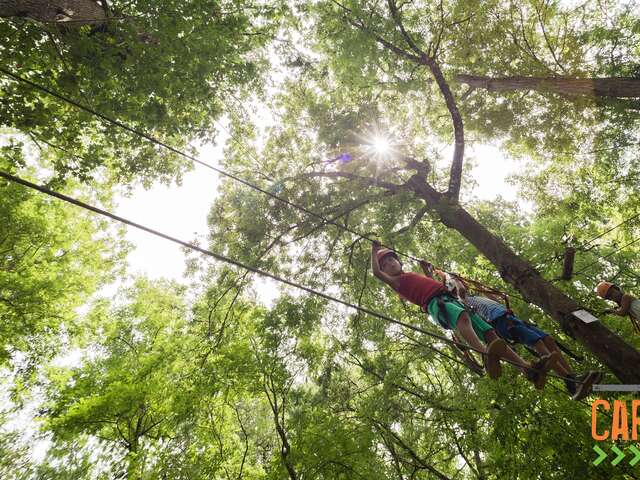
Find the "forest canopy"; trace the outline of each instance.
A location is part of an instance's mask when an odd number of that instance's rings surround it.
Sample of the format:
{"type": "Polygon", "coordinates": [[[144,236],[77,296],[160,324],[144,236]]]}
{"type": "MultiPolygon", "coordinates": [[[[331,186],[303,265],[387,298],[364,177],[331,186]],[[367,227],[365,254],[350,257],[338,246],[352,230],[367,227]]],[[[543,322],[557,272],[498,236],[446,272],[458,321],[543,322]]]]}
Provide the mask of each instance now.
{"type": "MultiPolygon", "coordinates": [[[[317,2],[56,0],[0,3],[0,388],[0,477],[8,479],[495,479],[638,478],[631,450],[623,462],[594,464],[590,399],[573,402],[562,378],[549,377],[545,388],[538,391],[519,369],[504,362],[498,381],[468,363],[440,325],[373,276],[372,240],[396,250],[404,272],[423,273],[419,260],[472,281],[471,291],[489,293],[557,340],[573,371],[603,371],[605,384],[640,384],[640,335],[626,314],[618,315],[593,289],[604,280],[627,294],[640,296],[640,157],[640,11],[636,1],[597,1],[321,0],[317,2]],[[180,279],[151,277],[130,264],[133,245],[122,222],[99,212],[116,212],[126,197],[163,184],[176,192],[187,175],[211,176],[216,187],[198,193],[200,202],[209,205],[205,235],[179,234],[186,269],[180,279]],[[572,313],[581,309],[596,317],[590,324],[572,313]],[[509,168],[512,196],[506,195],[503,172],[509,168]]],[[[598,392],[607,401],[635,399],[634,393],[598,392]]],[[[515,352],[534,363],[540,352],[514,344],[515,352]]],[[[611,416],[600,415],[601,426],[611,427],[611,416]]]]}

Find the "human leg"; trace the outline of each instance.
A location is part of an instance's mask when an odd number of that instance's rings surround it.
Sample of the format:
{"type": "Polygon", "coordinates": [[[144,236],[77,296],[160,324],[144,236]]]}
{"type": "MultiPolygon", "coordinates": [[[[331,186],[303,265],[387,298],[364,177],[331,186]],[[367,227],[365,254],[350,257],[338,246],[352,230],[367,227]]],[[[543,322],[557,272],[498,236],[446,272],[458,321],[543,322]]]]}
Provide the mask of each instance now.
{"type": "Polygon", "coordinates": [[[501,375],[501,368],[498,356],[491,353],[495,350],[497,340],[487,348],[482,342],[488,343],[483,332],[492,328],[486,324],[484,328],[476,328],[464,306],[461,303],[449,296],[445,295],[432,299],[427,308],[431,318],[435,320],[444,328],[454,330],[459,338],[463,339],[474,349],[482,353],[486,370],[490,378],[495,379],[501,375]]]}
{"type": "Polygon", "coordinates": [[[467,312],[462,311],[458,317],[456,323],[456,332],[469,343],[470,346],[482,352],[486,352],[486,348],[476,333],[472,325],[471,320],[467,312]]]}
{"type": "Polygon", "coordinates": [[[560,354],[560,358],[559,362],[564,369],[569,373],[573,371],[570,365],[565,358],[554,339],[548,335],[543,338],[546,347],[551,351],[556,351],[560,354]]]}
{"type": "MultiPolygon", "coordinates": [[[[470,316],[471,322],[473,327],[476,332],[480,332],[487,343],[491,342],[495,339],[499,338],[495,328],[486,322],[477,313],[472,313],[470,316]]],[[[501,346],[497,349],[496,354],[516,364],[521,367],[526,368],[530,368],[530,363],[523,359],[503,341],[499,345],[501,346]]]]}

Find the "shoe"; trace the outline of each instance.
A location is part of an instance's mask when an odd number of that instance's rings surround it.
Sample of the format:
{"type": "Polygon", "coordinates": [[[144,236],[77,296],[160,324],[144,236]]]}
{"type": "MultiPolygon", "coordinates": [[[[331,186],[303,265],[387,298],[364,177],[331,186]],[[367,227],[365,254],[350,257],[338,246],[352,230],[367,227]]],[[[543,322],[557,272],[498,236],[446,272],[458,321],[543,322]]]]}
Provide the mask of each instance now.
{"type": "Polygon", "coordinates": [[[575,393],[572,397],[572,400],[578,401],[584,399],[591,393],[592,389],[594,383],[599,382],[602,377],[602,373],[597,371],[590,371],[579,380],[583,383],[578,384],[578,387],[575,393]]]}
{"type": "Polygon", "coordinates": [[[501,338],[497,338],[490,343],[484,356],[485,364],[485,368],[490,378],[495,379],[499,378],[501,376],[502,370],[500,363],[500,354],[504,354],[504,350],[508,347],[505,341],[501,338]]]}
{"type": "Polygon", "coordinates": [[[560,358],[560,354],[554,351],[551,354],[541,357],[540,360],[533,364],[530,369],[527,369],[526,374],[528,380],[533,382],[536,389],[541,390],[543,389],[546,383],[547,377],[546,373],[555,366],[560,358]]]}
{"type": "Polygon", "coordinates": [[[577,390],[577,386],[576,382],[577,378],[575,374],[571,373],[567,374],[564,380],[565,385],[567,390],[569,394],[573,396],[576,392],[577,390]]]}
{"type": "Polygon", "coordinates": [[[594,384],[597,384],[601,382],[604,376],[604,373],[600,371],[595,371],[595,377],[594,384]]]}
{"type": "Polygon", "coordinates": [[[500,377],[502,372],[501,366],[498,358],[494,356],[490,356],[486,354],[482,354],[482,357],[484,365],[484,370],[488,374],[489,378],[494,379],[494,380],[500,377]]]}

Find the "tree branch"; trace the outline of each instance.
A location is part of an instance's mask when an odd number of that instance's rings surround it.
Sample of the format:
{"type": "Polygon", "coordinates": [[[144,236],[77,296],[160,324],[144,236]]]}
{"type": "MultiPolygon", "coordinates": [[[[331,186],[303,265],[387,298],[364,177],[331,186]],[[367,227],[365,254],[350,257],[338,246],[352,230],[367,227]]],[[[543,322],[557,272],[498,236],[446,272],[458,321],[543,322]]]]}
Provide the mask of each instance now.
{"type": "Polygon", "coordinates": [[[395,234],[400,234],[405,232],[415,227],[417,224],[431,208],[426,205],[419,210],[409,224],[392,233],[395,234]]]}
{"type": "Polygon", "coordinates": [[[396,192],[405,189],[406,186],[382,181],[376,178],[366,177],[345,172],[339,172],[335,171],[327,172],[319,172],[315,171],[303,174],[297,177],[308,178],[318,177],[339,178],[345,178],[360,181],[370,186],[376,186],[384,188],[388,190],[396,192]]]}
{"type": "Polygon", "coordinates": [[[451,117],[454,129],[454,150],[450,172],[449,187],[446,195],[457,201],[459,196],[464,153],[464,129],[462,117],[456,103],[452,92],[439,66],[433,58],[424,56],[422,60],[425,65],[429,68],[445,100],[446,105],[451,117]]]}
{"type": "Polygon", "coordinates": [[[412,38],[406,31],[402,22],[394,0],[388,0],[389,8],[392,16],[400,32],[405,40],[418,55],[418,59],[412,55],[410,59],[428,67],[436,81],[441,93],[445,100],[446,105],[453,122],[455,143],[450,176],[449,187],[446,194],[457,201],[459,197],[459,193],[461,182],[462,167],[464,152],[464,135],[462,118],[457,106],[451,90],[434,56],[429,56],[418,47],[412,38]]]}
{"type": "Polygon", "coordinates": [[[451,478],[445,475],[423,459],[396,434],[395,432],[385,425],[375,420],[373,420],[378,429],[387,432],[394,439],[396,443],[410,455],[418,464],[441,480],[451,480],[451,478]]]}
{"type": "Polygon", "coordinates": [[[404,39],[411,49],[420,57],[426,56],[426,54],[423,50],[419,48],[413,39],[408,33],[405,28],[401,20],[399,10],[394,0],[388,0],[388,6],[394,21],[398,27],[404,39]]]}
{"type": "MultiPolygon", "coordinates": [[[[345,15],[346,21],[352,26],[370,35],[379,43],[390,50],[406,59],[416,62],[420,62],[420,57],[412,54],[399,47],[371,30],[366,26],[362,20],[358,18],[355,20],[345,15]]],[[[354,12],[335,0],[331,1],[347,14],[351,14],[354,12]]]]}

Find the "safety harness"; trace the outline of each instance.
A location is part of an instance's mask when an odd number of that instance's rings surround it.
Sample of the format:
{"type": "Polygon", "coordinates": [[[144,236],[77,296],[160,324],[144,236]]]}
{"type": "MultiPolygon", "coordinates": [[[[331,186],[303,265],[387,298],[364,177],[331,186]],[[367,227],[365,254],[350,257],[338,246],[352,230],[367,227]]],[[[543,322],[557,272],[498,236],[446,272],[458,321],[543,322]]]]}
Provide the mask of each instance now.
{"type": "MultiPolygon", "coordinates": [[[[505,315],[515,315],[510,307],[509,298],[505,292],[488,286],[478,281],[466,278],[458,274],[446,272],[445,274],[458,281],[467,289],[479,294],[490,294],[500,297],[506,309],[505,315]]],[[[452,329],[451,328],[443,297],[439,295],[436,299],[438,303],[438,313],[437,320],[439,324],[448,329],[452,329]]],[[[584,358],[570,350],[568,347],[556,339],[556,343],[563,352],[578,362],[582,362],[584,358]]],[[[449,293],[454,293],[456,287],[448,284],[446,278],[442,278],[442,283],[449,293]]],[[[526,345],[522,344],[530,353],[539,358],[540,354],[534,349],[526,345]]],[[[466,309],[481,316],[475,308],[463,302],[466,309]]],[[[640,333],[640,324],[632,316],[632,321],[635,327],[640,333]]],[[[521,321],[526,325],[538,328],[537,324],[524,320],[521,321]]],[[[513,340],[505,340],[513,347],[520,344],[513,340]]],[[[490,325],[493,322],[486,320],[490,325]]],[[[422,308],[426,311],[426,305],[422,308]]]]}

